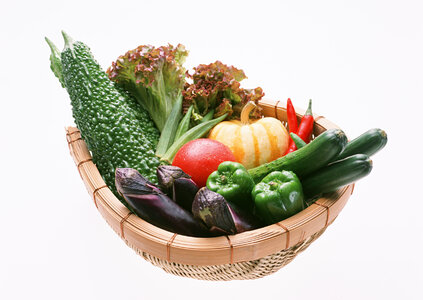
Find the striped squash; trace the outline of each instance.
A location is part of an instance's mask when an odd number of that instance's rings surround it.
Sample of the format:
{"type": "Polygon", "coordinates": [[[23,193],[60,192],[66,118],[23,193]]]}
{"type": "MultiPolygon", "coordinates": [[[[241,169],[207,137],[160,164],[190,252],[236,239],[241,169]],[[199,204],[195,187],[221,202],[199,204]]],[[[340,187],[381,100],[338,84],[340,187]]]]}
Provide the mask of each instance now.
{"type": "Polygon", "coordinates": [[[286,129],[278,119],[270,117],[261,118],[255,121],[249,121],[249,115],[251,110],[255,108],[254,102],[248,102],[241,113],[241,121],[235,120],[221,122],[212,129],[208,137],[221,142],[230,148],[238,161],[244,165],[247,169],[255,167],[267,162],[274,160],[284,155],[287,150],[289,142],[289,135],[286,129]]]}

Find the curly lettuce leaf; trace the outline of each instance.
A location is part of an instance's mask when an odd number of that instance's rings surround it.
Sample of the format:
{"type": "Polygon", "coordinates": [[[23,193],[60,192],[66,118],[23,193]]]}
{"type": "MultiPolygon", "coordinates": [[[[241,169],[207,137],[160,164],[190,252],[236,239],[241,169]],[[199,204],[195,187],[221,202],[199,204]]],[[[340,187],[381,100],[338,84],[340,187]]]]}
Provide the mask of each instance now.
{"type": "MultiPolygon", "coordinates": [[[[193,118],[194,122],[199,121],[210,111],[214,109],[214,117],[218,117],[228,113],[228,119],[239,119],[243,107],[249,101],[253,101],[257,104],[264,94],[262,88],[250,89],[244,89],[240,87],[240,82],[247,77],[243,71],[232,66],[228,66],[219,61],[207,65],[201,64],[194,69],[194,73],[188,76],[192,78],[193,84],[186,84],[183,94],[184,98],[184,109],[194,105],[193,118]]],[[[261,112],[257,108],[251,117],[261,117],[261,112]]]]}
{"type": "Polygon", "coordinates": [[[185,75],[186,71],[182,65],[187,57],[188,52],[183,45],[179,44],[175,47],[169,44],[168,46],[163,46],[156,48],[150,45],[142,45],[126,53],[118,58],[107,71],[110,79],[122,87],[135,97],[140,104],[149,112],[158,129],[162,131],[173,106],[179,97],[181,97],[185,82],[185,75]]]}

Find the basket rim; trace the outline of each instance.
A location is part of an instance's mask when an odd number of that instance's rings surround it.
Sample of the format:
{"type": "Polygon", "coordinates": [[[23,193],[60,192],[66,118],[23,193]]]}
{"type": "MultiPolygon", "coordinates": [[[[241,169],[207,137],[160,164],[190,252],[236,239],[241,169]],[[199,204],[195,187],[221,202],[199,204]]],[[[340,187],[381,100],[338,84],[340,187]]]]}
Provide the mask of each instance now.
{"type": "MultiPolygon", "coordinates": [[[[69,149],[80,175],[98,210],[105,220],[128,245],[138,252],[145,252],[158,258],[172,262],[190,265],[218,265],[256,260],[296,245],[332,223],[343,208],[353,191],[354,183],[340,189],[336,192],[318,200],[313,204],[297,214],[280,222],[253,230],[234,235],[203,238],[186,236],[167,231],[148,223],[130,212],[118,199],[106,185],[92,160],[91,155],[77,128],[70,126],[65,129],[69,149]]],[[[259,103],[265,116],[274,117],[282,121],[286,121],[286,108],[278,101],[263,99],[259,103]]],[[[314,114],[315,122],[315,133],[319,133],[327,129],[339,127],[322,116],[314,114]]],[[[298,118],[304,115],[305,110],[295,107],[298,118]]]]}

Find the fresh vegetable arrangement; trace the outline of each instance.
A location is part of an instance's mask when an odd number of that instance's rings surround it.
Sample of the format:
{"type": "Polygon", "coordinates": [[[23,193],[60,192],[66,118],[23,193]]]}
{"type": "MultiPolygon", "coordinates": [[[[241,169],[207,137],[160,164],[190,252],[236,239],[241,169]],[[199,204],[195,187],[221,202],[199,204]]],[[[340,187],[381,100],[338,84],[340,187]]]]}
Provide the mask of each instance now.
{"type": "Polygon", "coordinates": [[[189,53],[183,45],[158,47],[142,45],[121,55],[104,73],[86,45],[81,42],[75,42],[64,32],[65,48],[61,53],[50,40],[46,39],[51,49],[51,69],[70,96],[74,120],[106,184],[125,206],[144,220],[166,230],[184,235],[204,237],[235,234],[278,222],[297,214],[323,194],[335,191],[366,176],[371,172],[373,164],[370,158],[387,144],[387,135],[382,129],[371,129],[349,142],[342,129],[329,129],[314,137],[314,120],[311,100],[304,116],[298,117],[290,98],[287,102],[287,126],[275,118],[262,116],[259,103],[264,94],[262,88],[248,89],[242,88],[240,82],[247,77],[243,71],[218,61],[197,66],[191,74],[182,66],[189,53]]]}

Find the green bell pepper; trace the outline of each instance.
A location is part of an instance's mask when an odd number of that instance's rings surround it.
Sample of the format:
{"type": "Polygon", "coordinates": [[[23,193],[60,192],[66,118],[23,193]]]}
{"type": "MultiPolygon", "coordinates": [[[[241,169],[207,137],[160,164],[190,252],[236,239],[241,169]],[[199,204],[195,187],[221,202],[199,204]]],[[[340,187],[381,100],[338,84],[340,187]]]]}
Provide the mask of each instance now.
{"type": "Polygon", "coordinates": [[[210,174],[207,180],[207,188],[223,196],[228,201],[235,204],[241,208],[252,210],[254,204],[251,197],[251,192],[254,187],[254,182],[247,170],[242,164],[230,161],[225,161],[220,164],[217,170],[210,174]]]}
{"type": "Polygon", "coordinates": [[[304,197],[301,183],[297,176],[292,171],[274,171],[266,176],[263,180],[254,187],[252,194],[255,203],[257,215],[263,219],[268,225],[273,224],[289,217],[299,212],[304,209],[304,197]]]}

